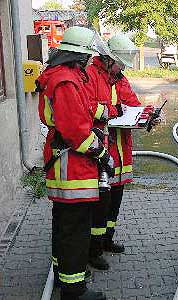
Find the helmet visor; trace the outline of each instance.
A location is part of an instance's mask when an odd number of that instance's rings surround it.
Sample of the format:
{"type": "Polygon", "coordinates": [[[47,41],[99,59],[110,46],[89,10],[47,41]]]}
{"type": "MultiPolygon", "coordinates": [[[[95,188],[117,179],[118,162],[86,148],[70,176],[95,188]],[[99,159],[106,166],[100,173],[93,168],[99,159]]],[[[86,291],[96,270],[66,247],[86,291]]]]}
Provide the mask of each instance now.
{"type": "Polygon", "coordinates": [[[98,33],[96,31],[93,38],[93,39],[90,46],[91,48],[92,49],[100,54],[105,55],[103,56],[108,56],[114,60],[117,58],[112,54],[112,53],[109,48],[106,42],[102,40],[102,39],[98,33]]]}
{"type": "Polygon", "coordinates": [[[133,50],[118,50],[120,51],[113,50],[112,52],[113,54],[116,58],[116,60],[118,63],[121,62],[126,66],[130,68],[134,67],[133,66],[134,59],[137,52],[138,54],[139,50],[135,49],[133,50]]]}

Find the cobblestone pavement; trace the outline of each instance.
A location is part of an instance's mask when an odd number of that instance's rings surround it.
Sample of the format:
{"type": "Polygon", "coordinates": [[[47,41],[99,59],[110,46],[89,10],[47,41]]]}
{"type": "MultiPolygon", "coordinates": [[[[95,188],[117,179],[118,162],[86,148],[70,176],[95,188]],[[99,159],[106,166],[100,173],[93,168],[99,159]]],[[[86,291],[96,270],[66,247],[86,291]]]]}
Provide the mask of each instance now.
{"type": "MultiPolygon", "coordinates": [[[[117,233],[114,239],[124,241],[126,248],[125,254],[117,255],[104,254],[111,265],[110,270],[106,272],[101,272],[93,270],[93,276],[89,284],[94,290],[103,290],[107,295],[109,300],[172,300],[176,290],[178,282],[178,201],[177,190],[156,190],[156,191],[144,189],[125,190],[120,216],[117,227],[117,233]]],[[[45,283],[50,263],[49,258],[51,251],[51,205],[47,200],[43,199],[34,201],[29,208],[20,230],[13,245],[7,254],[1,262],[2,273],[1,276],[2,286],[0,290],[0,300],[40,300],[45,283]]],[[[57,291],[53,299],[61,299],[57,291]]]]}

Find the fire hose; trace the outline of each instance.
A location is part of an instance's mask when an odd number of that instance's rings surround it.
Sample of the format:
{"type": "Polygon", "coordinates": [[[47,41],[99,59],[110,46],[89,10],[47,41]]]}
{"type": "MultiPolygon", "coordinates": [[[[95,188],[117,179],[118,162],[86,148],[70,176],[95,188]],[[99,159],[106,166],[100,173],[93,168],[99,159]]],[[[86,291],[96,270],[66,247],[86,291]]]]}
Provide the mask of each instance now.
{"type": "MultiPolygon", "coordinates": [[[[165,159],[169,160],[174,163],[178,165],[178,158],[169,154],[165,153],[158,152],[154,151],[133,151],[132,154],[134,156],[152,156],[165,159]]],[[[178,128],[178,123],[176,123],[173,127],[172,133],[173,135],[174,140],[178,143],[178,136],[177,132],[178,128]]]]}

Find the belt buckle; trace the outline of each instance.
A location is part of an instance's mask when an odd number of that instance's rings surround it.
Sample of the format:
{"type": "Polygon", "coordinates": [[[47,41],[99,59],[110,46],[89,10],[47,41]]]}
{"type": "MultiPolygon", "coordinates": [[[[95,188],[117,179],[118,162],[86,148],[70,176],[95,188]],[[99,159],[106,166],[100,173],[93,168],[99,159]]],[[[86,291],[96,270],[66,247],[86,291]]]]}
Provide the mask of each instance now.
{"type": "Polygon", "coordinates": [[[59,157],[60,157],[61,153],[61,151],[62,150],[58,149],[56,151],[56,156],[59,157]]]}

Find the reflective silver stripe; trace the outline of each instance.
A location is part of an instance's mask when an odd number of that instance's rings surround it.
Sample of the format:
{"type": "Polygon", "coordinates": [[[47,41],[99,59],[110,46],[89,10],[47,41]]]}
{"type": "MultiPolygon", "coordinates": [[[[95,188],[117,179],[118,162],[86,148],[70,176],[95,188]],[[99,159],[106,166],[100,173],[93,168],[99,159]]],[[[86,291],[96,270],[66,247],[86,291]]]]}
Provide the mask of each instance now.
{"type": "Polygon", "coordinates": [[[68,158],[68,151],[66,151],[66,152],[62,154],[60,159],[61,163],[61,180],[67,180],[67,174],[68,158]]]}
{"type": "Polygon", "coordinates": [[[110,184],[115,183],[121,182],[127,179],[132,179],[133,177],[133,173],[131,172],[132,173],[127,173],[121,174],[121,178],[120,176],[115,176],[114,178],[110,178],[109,181],[110,184]]]}
{"type": "Polygon", "coordinates": [[[109,111],[107,106],[105,104],[104,106],[104,110],[102,114],[100,119],[103,120],[108,120],[109,115],[109,111]]]}
{"type": "Polygon", "coordinates": [[[73,199],[82,198],[86,199],[88,198],[99,197],[99,190],[97,189],[92,189],[74,190],[65,190],[59,189],[47,188],[47,192],[48,196],[57,197],[67,199],[73,199]]]}

